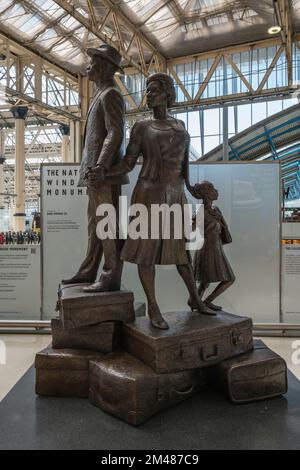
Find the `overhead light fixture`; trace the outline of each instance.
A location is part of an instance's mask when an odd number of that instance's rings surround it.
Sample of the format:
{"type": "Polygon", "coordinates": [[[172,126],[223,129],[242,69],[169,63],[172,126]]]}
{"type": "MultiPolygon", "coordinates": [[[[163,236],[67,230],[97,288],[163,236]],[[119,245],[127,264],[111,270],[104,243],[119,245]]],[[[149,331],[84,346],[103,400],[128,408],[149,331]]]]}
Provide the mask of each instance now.
{"type": "Polygon", "coordinates": [[[281,31],[281,27],[279,26],[273,26],[268,29],[268,33],[271,35],[276,35],[280,33],[281,31]]]}

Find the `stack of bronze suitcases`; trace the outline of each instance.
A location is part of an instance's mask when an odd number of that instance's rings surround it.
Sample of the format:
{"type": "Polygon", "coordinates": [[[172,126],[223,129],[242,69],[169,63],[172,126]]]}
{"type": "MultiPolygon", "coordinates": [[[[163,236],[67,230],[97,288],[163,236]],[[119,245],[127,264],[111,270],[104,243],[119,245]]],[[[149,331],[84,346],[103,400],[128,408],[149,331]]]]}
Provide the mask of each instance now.
{"type": "Polygon", "coordinates": [[[141,424],[156,413],[184,400],[195,394],[204,386],[210,386],[218,389],[235,404],[274,397],[287,392],[287,369],[285,361],[259,341],[252,342],[252,320],[222,312],[215,317],[201,315],[195,312],[174,312],[163,315],[170,326],[170,330],[160,330],[153,328],[141,308],[133,303],[133,293],[126,291],[106,293],[84,294],[82,286],[69,285],[60,290],[59,301],[59,317],[52,320],[52,346],[36,355],[36,394],[47,396],[68,396],[89,398],[90,402],[105,411],[133,425],[141,424]]]}

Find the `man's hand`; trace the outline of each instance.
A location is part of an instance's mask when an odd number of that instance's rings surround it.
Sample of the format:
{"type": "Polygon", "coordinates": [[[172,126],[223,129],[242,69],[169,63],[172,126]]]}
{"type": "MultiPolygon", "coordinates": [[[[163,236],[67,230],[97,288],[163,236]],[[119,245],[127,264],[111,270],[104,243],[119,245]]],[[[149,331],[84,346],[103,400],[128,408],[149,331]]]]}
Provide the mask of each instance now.
{"type": "Polygon", "coordinates": [[[105,176],[106,170],[104,166],[100,165],[96,165],[95,167],[88,167],[88,169],[85,175],[86,180],[87,178],[88,187],[92,189],[99,186],[99,183],[103,182],[105,178],[105,176]]]}

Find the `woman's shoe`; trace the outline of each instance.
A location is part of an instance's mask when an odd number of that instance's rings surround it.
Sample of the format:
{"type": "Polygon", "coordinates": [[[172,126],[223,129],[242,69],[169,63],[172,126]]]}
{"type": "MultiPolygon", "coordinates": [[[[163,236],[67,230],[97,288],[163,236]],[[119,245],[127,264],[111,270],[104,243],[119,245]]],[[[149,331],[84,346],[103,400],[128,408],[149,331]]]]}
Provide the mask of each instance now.
{"type": "Polygon", "coordinates": [[[215,305],[211,302],[209,300],[205,300],[204,303],[207,307],[215,311],[221,311],[223,307],[215,305]]]}
{"type": "Polygon", "coordinates": [[[188,305],[191,309],[191,311],[197,311],[198,308],[195,302],[193,302],[190,298],[188,301],[188,305]]]}
{"type": "Polygon", "coordinates": [[[156,328],[164,330],[170,329],[168,324],[163,318],[160,311],[158,306],[148,306],[148,314],[150,318],[151,324],[156,328]]]}
{"type": "Polygon", "coordinates": [[[196,311],[203,314],[215,316],[217,314],[215,310],[209,308],[205,303],[200,300],[196,302],[189,299],[188,302],[188,304],[192,311],[196,311]]]}

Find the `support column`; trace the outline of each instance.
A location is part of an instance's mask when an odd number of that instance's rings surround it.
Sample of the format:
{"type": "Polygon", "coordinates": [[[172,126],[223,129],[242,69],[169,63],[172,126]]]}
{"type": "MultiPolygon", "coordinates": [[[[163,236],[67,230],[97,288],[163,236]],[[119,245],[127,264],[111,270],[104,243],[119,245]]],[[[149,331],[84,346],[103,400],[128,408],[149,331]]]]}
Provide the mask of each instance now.
{"type": "Polygon", "coordinates": [[[0,210],[3,209],[4,209],[4,197],[1,193],[3,193],[5,192],[4,181],[4,166],[5,158],[1,155],[0,154],[0,210]]]}
{"type": "MultiPolygon", "coordinates": [[[[229,126],[228,119],[229,115],[228,111],[228,107],[227,105],[223,105],[223,160],[228,162],[229,158],[229,126]]],[[[228,94],[228,81],[227,64],[225,58],[223,58],[223,94],[224,96],[228,94]]]]}
{"type": "Polygon", "coordinates": [[[229,159],[229,137],[228,132],[229,128],[228,117],[228,108],[225,104],[223,107],[223,159],[224,161],[228,161],[229,159]]]}
{"type": "Polygon", "coordinates": [[[28,107],[14,107],[10,109],[15,119],[15,183],[16,203],[14,217],[15,231],[25,230],[25,156],[25,119],[28,112],[28,107]]]}
{"type": "Polygon", "coordinates": [[[70,162],[73,163],[76,161],[75,158],[75,123],[74,121],[70,121],[70,162]]]}
{"type": "Polygon", "coordinates": [[[67,125],[61,125],[59,128],[62,134],[62,159],[63,163],[68,163],[70,160],[70,127],[67,125]]]}
{"type": "Polygon", "coordinates": [[[75,159],[76,163],[80,163],[81,162],[82,154],[82,147],[81,128],[81,123],[80,121],[76,121],[75,124],[75,159]]]}

